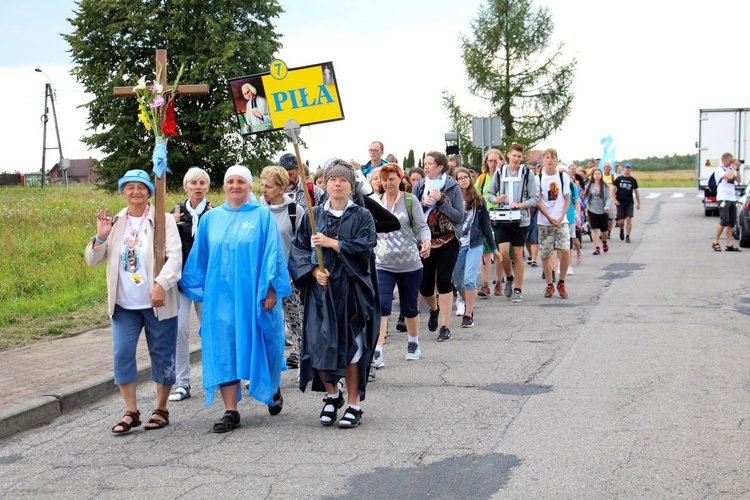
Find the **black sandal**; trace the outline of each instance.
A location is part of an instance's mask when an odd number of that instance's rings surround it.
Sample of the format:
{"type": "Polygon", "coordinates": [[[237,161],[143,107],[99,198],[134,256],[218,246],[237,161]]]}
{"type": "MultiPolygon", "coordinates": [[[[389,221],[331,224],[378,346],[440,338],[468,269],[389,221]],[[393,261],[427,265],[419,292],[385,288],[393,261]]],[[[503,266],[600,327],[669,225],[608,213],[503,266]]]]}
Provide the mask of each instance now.
{"type": "Polygon", "coordinates": [[[152,417],[149,419],[144,428],[146,430],[154,430],[163,428],[169,425],[169,412],[166,410],[154,409],[152,412],[152,417]],[[154,419],[153,416],[155,415],[160,416],[162,419],[154,419]]]}
{"type": "Polygon", "coordinates": [[[283,408],[283,398],[281,395],[280,388],[279,388],[273,398],[274,403],[272,405],[268,405],[268,410],[271,415],[274,416],[278,415],[282,410],[283,408]]]}
{"type": "Polygon", "coordinates": [[[349,406],[346,410],[344,414],[338,424],[340,428],[352,428],[360,425],[363,412],[361,409],[357,410],[349,406]]]}
{"type": "Polygon", "coordinates": [[[339,392],[338,398],[327,397],[323,399],[324,405],[323,409],[320,414],[319,418],[322,425],[326,426],[330,426],[336,421],[337,415],[337,410],[341,408],[344,404],[344,398],[343,393],[339,392]],[[325,411],[325,407],[331,404],[335,409],[332,411],[325,411]],[[328,420],[324,420],[325,417],[328,420]]]}
{"type": "Polygon", "coordinates": [[[720,245],[717,243],[713,243],[712,246],[713,250],[717,252],[721,252],[722,251],[720,245]]]}
{"type": "Polygon", "coordinates": [[[142,423],[140,419],[140,412],[136,410],[135,412],[127,411],[123,414],[123,419],[112,428],[111,432],[117,434],[122,434],[130,431],[132,428],[139,427],[142,423]],[[123,421],[125,417],[131,417],[131,422],[123,421]],[[121,427],[121,429],[117,431],[117,427],[121,427]]]}
{"type": "Polygon", "coordinates": [[[232,430],[237,427],[240,427],[240,415],[238,411],[231,410],[227,410],[219,421],[213,425],[213,433],[224,433],[232,430]]]}
{"type": "Polygon", "coordinates": [[[725,250],[728,252],[741,252],[741,250],[740,249],[733,246],[726,246],[725,250]]]}

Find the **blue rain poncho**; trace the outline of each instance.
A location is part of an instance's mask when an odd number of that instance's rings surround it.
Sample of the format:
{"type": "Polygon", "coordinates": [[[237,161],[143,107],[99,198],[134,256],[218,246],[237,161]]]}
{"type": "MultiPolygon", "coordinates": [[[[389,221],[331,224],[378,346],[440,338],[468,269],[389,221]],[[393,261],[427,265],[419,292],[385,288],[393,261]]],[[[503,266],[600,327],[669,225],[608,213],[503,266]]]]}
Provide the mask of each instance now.
{"type": "Polygon", "coordinates": [[[273,404],[273,397],[280,385],[281,372],[286,369],[284,358],[284,330],[281,298],[291,294],[290,280],[283,246],[276,223],[270,210],[256,202],[249,202],[235,211],[227,203],[206,213],[202,218],[180,282],[184,294],[192,300],[203,303],[203,320],[201,329],[203,380],[203,387],[206,392],[206,406],[213,403],[215,390],[220,384],[240,380],[249,380],[249,395],[265,404],[273,404]],[[269,312],[263,312],[263,303],[270,286],[276,291],[277,303],[269,312]]]}

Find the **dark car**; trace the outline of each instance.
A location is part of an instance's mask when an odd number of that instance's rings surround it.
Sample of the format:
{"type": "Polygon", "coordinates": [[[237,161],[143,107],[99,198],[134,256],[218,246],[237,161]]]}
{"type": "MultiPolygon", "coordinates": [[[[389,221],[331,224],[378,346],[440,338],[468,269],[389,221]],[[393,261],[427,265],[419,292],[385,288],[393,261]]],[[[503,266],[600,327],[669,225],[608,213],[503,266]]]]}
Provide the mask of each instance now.
{"type": "Polygon", "coordinates": [[[733,233],[733,238],[739,242],[739,246],[743,248],[750,248],[750,199],[747,191],[738,198],[737,205],[737,218],[733,233]]]}

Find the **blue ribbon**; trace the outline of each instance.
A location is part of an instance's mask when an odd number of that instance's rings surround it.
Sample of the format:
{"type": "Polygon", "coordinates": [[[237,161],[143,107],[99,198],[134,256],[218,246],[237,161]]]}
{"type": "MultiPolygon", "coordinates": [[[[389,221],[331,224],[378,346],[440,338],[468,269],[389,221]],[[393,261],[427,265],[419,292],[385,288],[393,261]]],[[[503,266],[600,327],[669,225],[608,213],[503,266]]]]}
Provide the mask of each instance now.
{"type": "Polygon", "coordinates": [[[161,179],[165,171],[170,174],[172,173],[167,164],[167,149],[166,142],[158,142],[154,147],[152,158],[154,167],[153,166],[153,171],[158,179],[161,179]]]}
{"type": "Polygon", "coordinates": [[[615,161],[615,149],[611,135],[608,135],[600,140],[600,144],[601,144],[603,148],[603,152],[598,166],[599,170],[603,171],[603,167],[604,163],[609,162],[614,171],[615,161]]]}

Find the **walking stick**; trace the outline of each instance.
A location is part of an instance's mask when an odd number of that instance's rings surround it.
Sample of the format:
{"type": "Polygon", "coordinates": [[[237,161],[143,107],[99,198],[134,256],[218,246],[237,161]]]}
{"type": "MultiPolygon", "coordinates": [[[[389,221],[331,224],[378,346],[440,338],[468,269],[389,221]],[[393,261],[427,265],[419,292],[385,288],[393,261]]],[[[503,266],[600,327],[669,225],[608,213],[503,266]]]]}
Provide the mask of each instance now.
{"type": "MultiPolygon", "coordinates": [[[[284,128],[286,135],[292,140],[298,167],[298,176],[301,178],[306,201],[308,217],[311,227],[311,231],[313,236],[317,234],[316,225],[312,208],[313,201],[307,188],[307,181],[303,164],[301,160],[298,141],[298,136],[300,129],[300,125],[296,120],[290,119],[285,124],[284,128]]],[[[320,271],[325,273],[325,268],[323,262],[323,258],[321,249],[319,245],[315,245],[316,254],[320,271]]]]}

